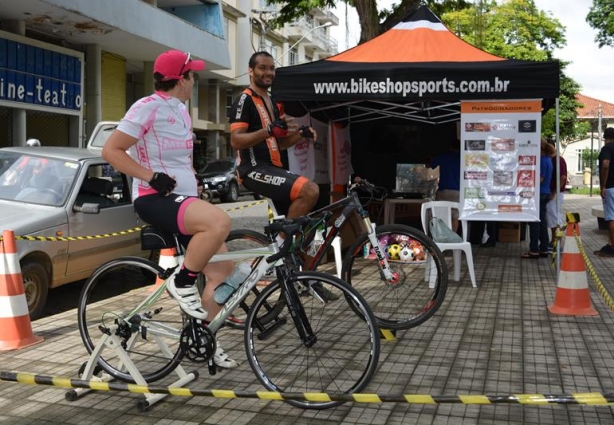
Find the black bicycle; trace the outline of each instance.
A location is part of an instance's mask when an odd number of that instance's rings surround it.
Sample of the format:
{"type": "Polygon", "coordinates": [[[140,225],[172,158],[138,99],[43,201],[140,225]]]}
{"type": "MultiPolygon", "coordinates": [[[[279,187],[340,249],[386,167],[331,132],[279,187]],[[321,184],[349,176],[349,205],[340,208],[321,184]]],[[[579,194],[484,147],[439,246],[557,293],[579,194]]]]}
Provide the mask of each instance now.
{"type": "MultiPolygon", "coordinates": [[[[356,238],[344,255],[341,278],[357,289],[369,304],[382,328],[399,330],[412,328],[428,320],[440,307],[445,297],[448,281],[448,271],[443,255],[431,238],[418,229],[405,225],[391,224],[373,227],[368,212],[363,205],[378,197],[383,200],[387,192],[362,179],[349,187],[348,196],[310,214],[315,220],[310,228],[306,229],[300,242],[302,270],[316,270],[326,258],[334,240],[349,223],[356,238]]],[[[249,230],[233,230],[227,241],[230,251],[246,246],[264,246],[268,243],[265,235],[249,230]]],[[[242,316],[234,316],[232,326],[239,328],[243,326],[242,316]]],[[[242,307],[245,312],[249,311],[249,300],[242,307]]]]}

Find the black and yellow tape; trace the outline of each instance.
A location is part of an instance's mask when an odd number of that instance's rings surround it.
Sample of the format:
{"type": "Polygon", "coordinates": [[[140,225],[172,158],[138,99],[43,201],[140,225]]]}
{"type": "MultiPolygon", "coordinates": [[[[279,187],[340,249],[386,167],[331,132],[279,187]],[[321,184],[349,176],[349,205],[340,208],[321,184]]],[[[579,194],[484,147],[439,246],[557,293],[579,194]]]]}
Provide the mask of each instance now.
{"type": "MultiPolygon", "coordinates": [[[[50,237],[48,236],[29,236],[27,235],[15,236],[15,240],[38,241],[45,241],[49,242],[62,241],[74,241],[93,240],[112,237],[116,236],[125,235],[138,232],[143,228],[141,227],[137,227],[135,228],[122,231],[96,235],[88,236],[63,237],[59,236],[50,237]]],[[[0,241],[4,239],[0,236],[0,241]]]]}
{"type": "Polygon", "coordinates": [[[369,393],[341,394],[317,393],[288,393],[264,391],[252,391],[209,389],[193,389],[178,387],[146,386],[116,382],[87,381],[76,379],[41,375],[26,373],[6,372],[0,371],[0,380],[33,385],[47,385],[65,388],[83,388],[101,391],[120,391],[143,394],[143,393],[164,394],[187,397],[244,398],[285,401],[294,400],[321,402],[339,401],[344,402],[369,403],[385,403],[390,402],[416,404],[478,404],[482,405],[507,403],[529,405],[559,404],[602,405],[614,405],[614,393],[601,393],[539,394],[479,395],[439,395],[417,394],[384,395],[369,393]]]}
{"type": "Polygon", "coordinates": [[[258,201],[240,206],[224,210],[225,212],[229,212],[246,209],[254,206],[259,205],[268,201],[264,200],[261,200],[259,201],[258,201]]]}
{"type": "Polygon", "coordinates": [[[601,281],[598,275],[583,246],[580,238],[577,232],[575,226],[573,229],[573,234],[577,244],[580,253],[584,261],[587,272],[594,282],[597,289],[603,299],[605,304],[614,312],[614,301],[609,293],[601,281]]]}
{"type": "MultiPolygon", "coordinates": [[[[127,230],[88,236],[62,237],[64,236],[35,236],[23,235],[15,236],[15,240],[35,241],[44,242],[71,241],[76,241],[93,240],[106,238],[125,235],[138,232],[143,228],[141,227],[137,227],[127,230]]],[[[227,212],[244,209],[267,202],[268,201],[259,201],[226,210],[224,211],[227,212]]],[[[2,241],[4,237],[0,236],[0,241],[2,241]]]]}

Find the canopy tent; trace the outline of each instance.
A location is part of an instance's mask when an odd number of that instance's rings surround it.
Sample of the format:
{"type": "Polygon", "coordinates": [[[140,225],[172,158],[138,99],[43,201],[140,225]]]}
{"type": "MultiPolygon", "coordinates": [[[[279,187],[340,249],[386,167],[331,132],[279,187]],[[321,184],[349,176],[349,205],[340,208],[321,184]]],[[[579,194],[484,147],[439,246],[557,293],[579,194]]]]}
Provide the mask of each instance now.
{"type": "Polygon", "coordinates": [[[272,89],[273,98],[284,103],[288,112],[296,116],[307,111],[323,120],[358,122],[393,117],[434,124],[459,120],[460,100],[517,99],[544,99],[548,108],[559,94],[559,66],[557,62],[539,62],[505,59],[485,52],[465,42],[452,33],[426,6],[422,6],[393,28],[368,42],[326,59],[301,65],[279,68],[272,89]]]}

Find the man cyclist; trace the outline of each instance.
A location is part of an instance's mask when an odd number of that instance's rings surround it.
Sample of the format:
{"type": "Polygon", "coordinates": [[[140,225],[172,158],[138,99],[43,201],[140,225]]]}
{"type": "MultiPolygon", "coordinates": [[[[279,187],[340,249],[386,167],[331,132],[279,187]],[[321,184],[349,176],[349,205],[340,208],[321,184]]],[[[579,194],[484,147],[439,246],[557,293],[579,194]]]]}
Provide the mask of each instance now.
{"type": "MultiPolygon", "coordinates": [[[[249,58],[248,69],[251,84],[233,103],[230,116],[231,146],[239,152],[238,172],[243,184],[247,189],[271,199],[279,213],[283,213],[289,218],[295,218],[310,213],[319,198],[319,186],[307,178],[284,169],[281,157],[281,151],[287,149],[305,138],[317,138],[313,128],[306,126],[288,125],[293,119],[284,114],[283,107],[272,100],[268,92],[275,78],[275,61],[268,52],[256,52],[249,58]]],[[[329,293],[323,288],[314,288],[325,301],[335,299],[336,295],[329,293]]]]}
{"type": "MultiPolygon", "coordinates": [[[[198,183],[192,163],[193,139],[191,119],[185,103],[192,95],[196,72],[205,69],[203,60],[192,60],[189,53],[172,50],[160,54],[154,63],[154,82],[156,92],[139,100],[133,104],[105,144],[101,155],[117,170],[134,177],[132,193],[135,211],[147,223],[178,234],[179,240],[186,249],[184,262],[176,276],[167,283],[167,290],[178,302],[184,312],[190,316],[204,321],[216,315],[222,309],[213,298],[213,291],[234,269],[231,261],[206,264],[215,253],[228,251],[224,242],[230,230],[231,221],[227,214],[209,203],[198,198],[198,183]],[[201,300],[195,280],[201,271],[207,276],[207,283],[201,300]]],[[[226,368],[234,368],[239,364],[230,358],[218,343],[214,358],[216,365],[226,368]]]]}

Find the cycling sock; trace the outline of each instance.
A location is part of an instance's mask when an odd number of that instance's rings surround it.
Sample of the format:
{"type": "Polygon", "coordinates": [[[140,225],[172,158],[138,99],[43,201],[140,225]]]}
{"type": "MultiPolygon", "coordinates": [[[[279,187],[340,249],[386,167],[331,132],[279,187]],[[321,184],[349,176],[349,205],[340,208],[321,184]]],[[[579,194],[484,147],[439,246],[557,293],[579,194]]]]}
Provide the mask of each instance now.
{"type": "Polygon", "coordinates": [[[175,286],[179,288],[183,288],[191,286],[195,284],[197,277],[199,272],[192,271],[186,268],[183,264],[175,279],[175,286]]]}

